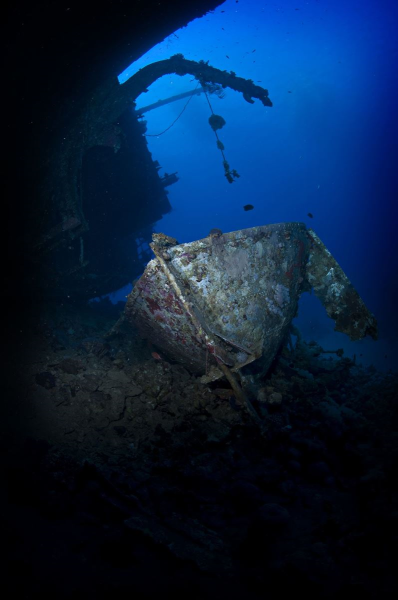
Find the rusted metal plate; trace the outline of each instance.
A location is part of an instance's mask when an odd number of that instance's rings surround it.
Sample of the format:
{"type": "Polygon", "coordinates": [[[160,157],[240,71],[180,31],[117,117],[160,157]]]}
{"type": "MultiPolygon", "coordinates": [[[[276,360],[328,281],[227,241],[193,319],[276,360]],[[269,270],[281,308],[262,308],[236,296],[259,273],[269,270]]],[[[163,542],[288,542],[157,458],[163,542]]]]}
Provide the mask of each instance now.
{"type": "Polygon", "coordinates": [[[128,297],[125,314],[151,341],[166,352],[169,357],[182,363],[194,373],[206,374],[215,363],[214,356],[235,371],[254,361],[262,373],[267,370],[296,312],[299,295],[306,283],[304,278],[310,243],[304,223],[281,223],[221,234],[217,233],[198,241],[172,246],[155,241],[154,247],[157,257],[149,263],[144,274],[128,297]]]}
{"type": "Polygon", "coordinates": [[[266,373],[296,314],[300,294],[313,288],[325,307],[328,314],[336,323],[336,330],[344,332],[355,340],[369,335],[377,339],[377,322],[341,268],[314,232],[301,223],[282,223],[257,227],[223,234],[219,229],[213,229],[207,238],[184,244],[162,234],[155,234],[152,246],[156,256],[149,264],[126,301],[126,316],[147,337],[171,358],[183,364],[194,373],[204,376],[204,381],[215,380],[223,375],[217,366],[220,362],[245,376],[249,375],[260,376],[266,373]]]}
{"type": "Polygon", "coordinates": [[[185,310],[183,305],[175,293],[157,259],[153,259],[148,264],[144,274],[136,284],[132,292],[128,297],[125,311],[129,320],[136,324],[141,334],[166,352],[170,358],[182,363],[193,372],[206,371],[206,352],[202,341],[198,337],[197,332],[185,310]]]}
{"type": "Polygon", "coordinates": [[[307,280],[324,306],[329,317],[335,321],[335,330],[344,333],[349,336],[351,340],[358,340],[364,338],[367,334],[377,340],[377,323],[375,317],[369,310],[340,266],[313,230],[309,230],[308,234],[312,242],[306,272],[307,280]]]}

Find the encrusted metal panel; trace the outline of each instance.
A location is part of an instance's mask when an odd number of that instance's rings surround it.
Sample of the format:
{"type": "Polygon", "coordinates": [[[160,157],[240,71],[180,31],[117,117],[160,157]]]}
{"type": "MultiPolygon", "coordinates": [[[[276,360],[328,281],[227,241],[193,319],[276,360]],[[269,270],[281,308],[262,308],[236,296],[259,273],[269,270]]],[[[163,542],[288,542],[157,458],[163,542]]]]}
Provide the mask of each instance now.
{"type": "Polygon", "coordinates": [[[127,318],[136,325],[142,335],[164,350],[170,358],[184,364],[187,368],[194,372],[204,373],[206,369],[206,350],[203,344],[197,336],[197,332],[185,310],[170,284],[157,259],[153,259],[149,262],[143,275],[136,284],[132,292],[128,297],[125,310],[127,318]]]}
{"type": "Polygon", "coordinates": [[[312,242],[306,272],[306,278],[325,308],[327,313],[335,322],[335,330],[344,333],[349,336],[351,340],[358,340],[364,338],[367,334],[377,340],[377,323],[374,315],[370,312],[354,287],[339,265],[314,231],[308,230],[312,242]]]}
{"type": "Polygon", "coordinates": [[[204,239],[161,249],[161,254],[166,266],[175,278],[185,299],[193,309],[204,330],[217,343],[205,345],[162,271],[158,259],[152,260],[128,299],[126,310],[128,317],[138,325],[153,342],[165,350],[170,357],[182,362],[194,372],[204,374],[209,351],[234,369],[261,357],[263,370],[268,368],[296,312],[309,246],[305,225],[300,223],[282,223],[222,234],[218,232],[204,239]]]}
{"type": "Polygon", "coordinates": [[[290,321],[296,309],[302,267],[307,257],[308,244],[305,226],[298,223],[288,223],[258,227],[206,238],[192,243],[175,246],[167,250],[172,272],[189,288],[191,300],[199,310],[211,332],[217,336],[259,357],[264,349],[264,341],[275,329],[279,332],[286,322],[290,321]]]}

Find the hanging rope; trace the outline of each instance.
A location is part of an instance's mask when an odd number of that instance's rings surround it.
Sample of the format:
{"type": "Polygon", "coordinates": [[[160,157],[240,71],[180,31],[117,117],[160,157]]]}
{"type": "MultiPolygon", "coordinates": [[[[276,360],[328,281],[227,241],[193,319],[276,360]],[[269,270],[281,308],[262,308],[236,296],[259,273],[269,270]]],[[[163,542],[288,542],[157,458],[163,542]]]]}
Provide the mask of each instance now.
{"type": "Polygon", "coordinates": [[[233,183],[235,179],[240,177],[240,176],[235,169],[230,170],[230,166],[226,158],[224,152],[224,145],[220,139],[217,133],[216,129],[222,128],[225,124],[225,120],[214,112],[207,93],[206,88],[203,82],[202,85],[206,99],[209,105],[210,110],[212,114],[209,120],[210,125],[213,130],[217,140],[217,147],[220,151],[222,155],[223,161],[224,173],[229,183],[233,183]]]}
{"type": "Polygon", "coordinates": [[[175,120],[164,130],[157,134],[144,134],[144,137],[158,137],[170,130],[182,115],[195,94],[195,92],[201,84],[211,112],[211,116],[209,122],[215,134],[217,142],[217,147],[220,151],[222,155],[223,161],[224,173],[229,183],[233,183],[235,179],[240,177],[240,176],[235,169],[230,170],[230,166],[226,158],[224,152],[224,146],[217,133],[216,129],[222,128],[225,124],[225,120],[220,116],[215,114],[209,99],[206,89],[206,83],[199,81],[188,100],[185,104],[182,110],[175,120]]]}
{"type": "Polygon", "coordinates": [[[194,95],[194,93],[200,84],[200,82],[198,82],[198,83],[195,88],[195,89],[184,106],[181,112],[173,122],[172,122],[170,126],[160,133],[156,134],[144,134],[145,137],[158,137],[162,135],[168,131],[178,120],[180,118],[187,107],[189,103],[192,99],[194,95]]]}
{"type": "MultiPolygon", "coordinates": [[[[226,160],[223,150],[223,145],[221,141],[218,136],[217,132],[214,128],[213,130],[214,131],[218,144],[217,142],[217,146],[220,150],[223,158],[224,163],[226,160]]],[[[204,93],[210,108],[212,115],[216,115],[215,114],[214,112],[206,91],[204,87],[204,93]]]]}

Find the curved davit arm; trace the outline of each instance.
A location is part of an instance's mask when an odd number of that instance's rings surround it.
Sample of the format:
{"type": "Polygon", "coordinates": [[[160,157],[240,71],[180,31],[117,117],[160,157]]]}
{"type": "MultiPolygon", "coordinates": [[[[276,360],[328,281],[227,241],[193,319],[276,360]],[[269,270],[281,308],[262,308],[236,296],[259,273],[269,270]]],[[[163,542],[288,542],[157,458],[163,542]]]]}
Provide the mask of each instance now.
{"type": "MultiPolygon", "coordinates": [[[[63,216],[63,220],[72,219],[79,225],[68,231],[69,237],[77,237],[89,229],[82,206],[80,179],[83,157],[90,148],[102,144],[102,139],[108,135],[120,118],[141,94],[147,92],[149,86],[164,75],[174,73],[180,76],[191,75],[203,85],[210,83],[218,84],[242,93],[244,99],[250,103],[254,103],[253,97],[259,99],[264,106],[272,106],[267,90],[259,86],[255,85],[253,81],[238,77],[232,72],[222,71],[210,66],[202,60],[198,62],[187,60],[179,53],[169,59],[149,64],[120,86],[116,77],[103,83],[93,90],[86,102],[82,104],[80,113],[71,123],[65,136],[56,140],[53,146],[49,148],[47,162],[48,172],[42,183],[42,197],[47,211],[49,202],[57,205],[57,209],[63,216]]],[[[63,237],[64,231],[61,225],[57,230],[46,232],[42,237],[39,244],[40,248],[51,249],[54,241],[63,237]]]]}
{"type": "Polygon", "coordinates": [[[253,81],[239,77],[233,72],[222,71],[209,65],[202,60],[198,62],[185,59],[182,54],[177,54],[165,60],[150,64],[140,70],[122,85],[122,94],[126,94],[130,101],[134,100],[158,79],[165,75],[174,73],[180,76],[191,75],[201,83],[208,83],[219,84],[224,88],[228,87],[238,92],[242,93],[245,100],[250,103],[254,103],[253,98],[260,100],[263,105],[271,107],[272,103],[268,96],[268,91],[260,86],[255,85],[253,81]]]}

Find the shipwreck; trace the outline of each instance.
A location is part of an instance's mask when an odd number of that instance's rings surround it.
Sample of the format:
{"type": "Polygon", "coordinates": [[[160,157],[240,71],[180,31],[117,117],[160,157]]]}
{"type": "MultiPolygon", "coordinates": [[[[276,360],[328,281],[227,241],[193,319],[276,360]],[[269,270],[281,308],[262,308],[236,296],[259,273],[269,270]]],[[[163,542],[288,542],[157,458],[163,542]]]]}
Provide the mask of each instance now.
{"type": "Polygon", "coordinates": [[[345,333],[354,341],[369,335],[377,339],[377,322],[337,262],[313,230],[309,229],[302,223],[293,222],[260,226],[228,233],[215,229],[204,239],[182,244],[164,234],[154,234],[151,247],[156,256],[149,263],[127,299],[125,315],[130,322],[137,326],[141,334],[162,350],[169,359],[180,363],[206,383],[235,372],[243,380],[255,381],[266,374],[279,348],[286,337],[292,320],[297,315],[298,299],[303,292],[314,290],[331,318],[335,321],[335,330],[345,333]]]}

